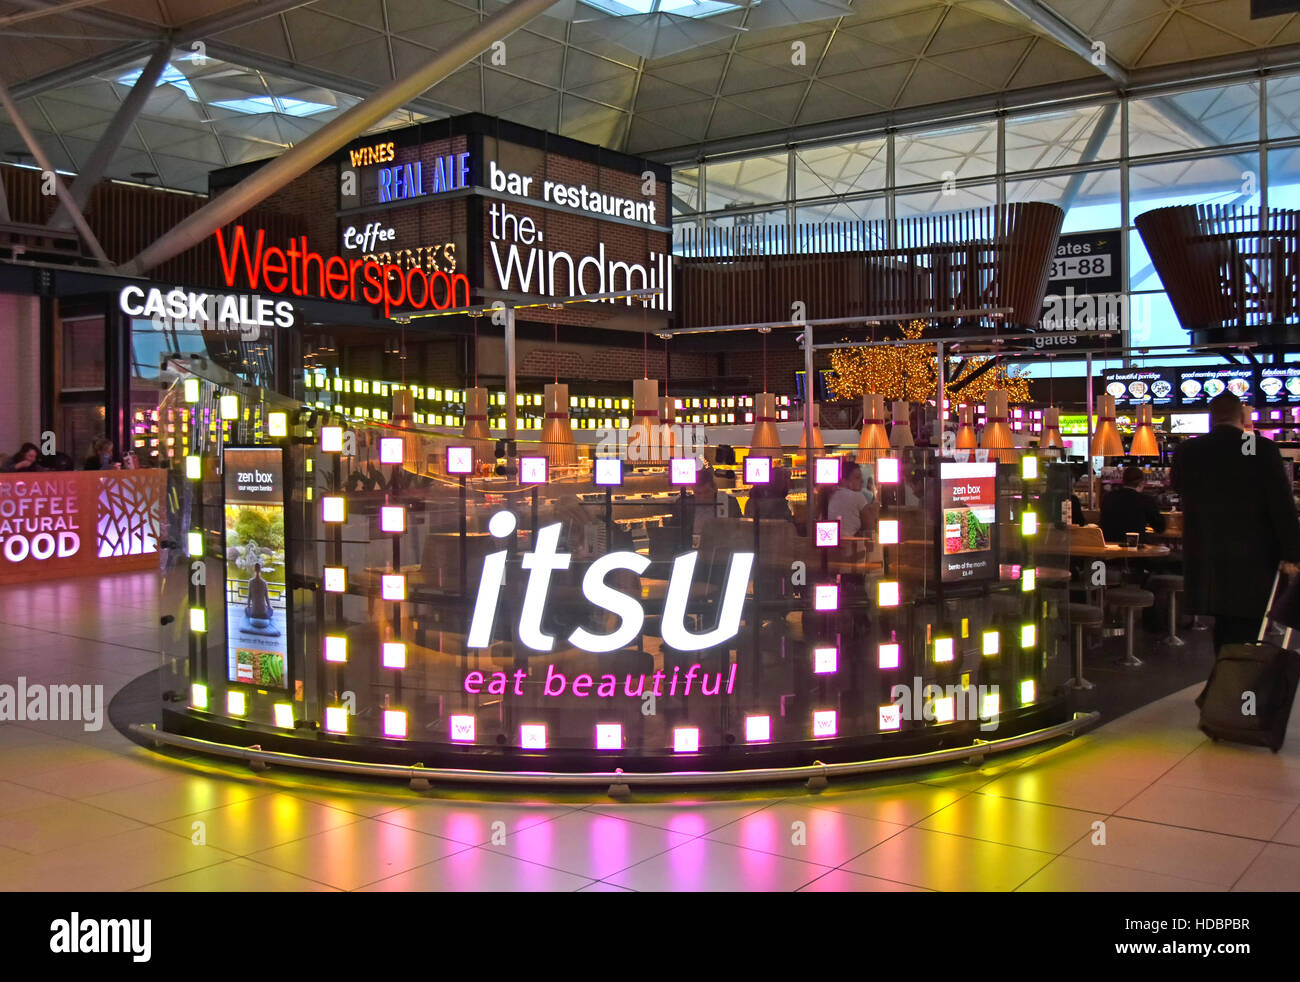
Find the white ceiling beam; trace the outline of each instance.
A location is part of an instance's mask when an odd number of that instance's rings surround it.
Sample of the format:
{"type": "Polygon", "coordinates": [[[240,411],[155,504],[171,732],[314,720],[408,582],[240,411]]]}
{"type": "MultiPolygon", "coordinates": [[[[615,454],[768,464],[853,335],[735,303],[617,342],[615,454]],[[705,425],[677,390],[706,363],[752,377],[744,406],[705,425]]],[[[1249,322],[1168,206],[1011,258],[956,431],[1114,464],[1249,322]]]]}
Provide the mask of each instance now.
{"type": "Polygon", "coordinates": [[[157,43],[157,39],[134,42],[107,50],[96,56],[73,63],[10,87],[10,94],[17,101],[28,99],[81,81],[92,76],[117,69],[145,58],[154,50],[157,43]]]}
{"type": "Polygon", "coordinates": [[[1094,41],[1038,0],[1002,0],[1027,20],[1038,31],[1089,63],[1122,87],[1126,87],[1129,83],[1127,71],[1119,65],[1105,52],[1100,64],[1094,61],[1094,41]]]}

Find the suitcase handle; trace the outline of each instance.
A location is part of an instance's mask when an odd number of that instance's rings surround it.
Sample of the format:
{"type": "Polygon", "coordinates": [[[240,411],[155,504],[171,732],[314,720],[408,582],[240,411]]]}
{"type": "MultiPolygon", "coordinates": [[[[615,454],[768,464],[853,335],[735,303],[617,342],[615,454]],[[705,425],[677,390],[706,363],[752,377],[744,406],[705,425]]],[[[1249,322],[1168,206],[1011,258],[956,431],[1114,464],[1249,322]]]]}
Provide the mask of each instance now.
{"type": "MultiPolygon", "coordinates": [[[[1272,609],[1282,574],[1282,566],[1280,563],[1275,573],[1272,586],[1259,631],[1257,641],[1263,642],[1269,626],[1269,615],[1272,609]]],[[[1289,650],[1293,631],[1290,627],[1285,627],[1282,647],[1289,650]]]]}

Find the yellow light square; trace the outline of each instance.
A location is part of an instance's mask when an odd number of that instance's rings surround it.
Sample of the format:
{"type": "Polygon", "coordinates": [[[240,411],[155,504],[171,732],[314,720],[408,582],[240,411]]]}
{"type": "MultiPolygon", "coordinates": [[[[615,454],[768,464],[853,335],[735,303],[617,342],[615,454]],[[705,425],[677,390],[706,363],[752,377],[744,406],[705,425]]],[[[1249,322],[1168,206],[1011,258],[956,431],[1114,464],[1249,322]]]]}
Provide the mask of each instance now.
{"type": "Polygon", "coordinates": [[[1037,516],[1035,512],[1031,511],[1024,511],[1022,518],[1022,534],[1025,536],[1031,536],[1036,534],[1038,528],[1037,523],[1037,516]]]}
{"type": "Polygon", "coordinates": [[[246,701],[245,692],[233,690],[227,690],[227,714],[234,716],[241,716],[245,715],[246,709],[246,701]]]}
{"type": "Polygon", "coordinates": [[[206,613],[204,608],[190,608],[190,628],[192,632],[201,633],[206,631],[206,613]]]}
{"type": "Polygon", "coordinates": [[[293,729],[294,725],[294,720],[293,707],[291,703],[276,703],[274,706],[274,721],[276,726],[287,729],[293,729]]]}
{"type": "Polygon", "coordinates": [[[1036,642],[1036,627],[1032,624],[1027,624],[1022,626],[1021,637],[1021,644],[1022,648],[1031,648],[1035,646],[1036,642]]]}
{"type": "Polygon", "coordinates": [[[1035,589],[1036,583],[1036,570],[1032,568],[1022,570],[1022,592],[1031,592],[1035,589]]]}
{"type": "Polygon", "coordinates": [[[186,457],[186,475],[189,480],[199,480],[202,476],[202,466],[200,457],[191,455],[186,457]]]}
{"type": "Polygon", "coordinates": [[[199,531],[191,531],[187,533],[187,552],[190,557],[198,557],[202,556],[203,550],[203,534],[199,531]]]}
{"type": "Polygon", "coordinates": [[[1036,686],[1034,680],[1031,679],[1022,681],[1020,688],[1021,705],[1029,705],[1034,703],[1036,698],[1036,686]]]}
{"type": "Polygon", "coordinates": [[[270,412],[267,418],[267,432],[272,437],[281,438],[287,436],[288,430],[287,413],[283,412],[270,412]]]}
{"type": "Polygon", "coordinates": [[[200,398],[200,381],[195,378],[184,379],[183,386],[184,401],[190,404],[197,403],[200,398]]]}
{"type": "Polygon", "coordinates": [[[222,419],[225,421],[235,420],[239,418],[239,412],[238,397],[234,395],[223,395],[220,399],[220,410],[222,419]]]}
{"type": "Polygon", "coordinates": [[[986,656],[998,655],[1000,651],[1000,634],[996,631],[987,631],[983,633],[982,644],[982,653],[986,656]]]}
{"type": "Polygon", "coordinates": [[[936,638],[934,642],[934,657],[936,662],[951,662],[954,658],[954,643],[952,638],[936,638]]]}
{"type": "Polygon", "coordinates": [[[1022,460],[1022,477],[1027,480],[1033,480],[1038,478],[1038,457],[1031,455],[1026,455],[1022,460]]]}
{"type": "Polygon", "coordinates": [[[191,688],[191,707],[199,709],[206,709],[208,704],[208,689],[206,685],[202,683],[192,683],[191,688]]]}
{"type": "Polygon", "coordinates": [[[981,705],[981,718],[987,719],[992,718],[998,715],[1000,710],[1000,695],[997,693],[985,693],[981,705]]]}

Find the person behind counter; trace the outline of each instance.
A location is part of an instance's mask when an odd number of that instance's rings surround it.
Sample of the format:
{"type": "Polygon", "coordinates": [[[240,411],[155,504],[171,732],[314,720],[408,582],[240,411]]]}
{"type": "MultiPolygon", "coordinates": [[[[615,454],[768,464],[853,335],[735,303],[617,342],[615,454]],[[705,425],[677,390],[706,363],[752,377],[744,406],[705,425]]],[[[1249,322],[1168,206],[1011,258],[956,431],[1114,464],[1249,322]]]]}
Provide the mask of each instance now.
{"type": "Polygon", "coordinates": [[[120,469],[121,464],[114,460],[115,447],[112,441],[103,437],[95,439],[92,443],[91,450],[84,463],[84,469],[88,470],[111,469],[120,469]]]}
{"type": "Polygon", "coordinates": [[[44,469],[39,463],[39,448],[31,442],[25,442],[17,452],[0,467],[0,472],[10,472],[39,471],[44,469]]]}
{"type": "Polygon", "coordinates": [[[1122,486],[1114,489],[1103,498],[1100,514],[1100,526],[1106,542],[1123,544],[1127,533],[1140,533],[1142,542],[1146,542],[1146,529],[1149,525],[1156,533],[1165,531],[1166,521],[1156,501],[1152,496],[1144,494],[1145,475],[1140,467],[1130,466],[1124,469],[1122,476],[1122,486]]]}
{"type": "Polygon", "coordinates": [[[745,509],[746,517],[757,517],[761,519],[769,519],[782,520],[794,523],[794,517],[787,498],[789,493],[789,473],[785,468],[772,468],[769,484],[755,486],[752,490],[745,509]]]}

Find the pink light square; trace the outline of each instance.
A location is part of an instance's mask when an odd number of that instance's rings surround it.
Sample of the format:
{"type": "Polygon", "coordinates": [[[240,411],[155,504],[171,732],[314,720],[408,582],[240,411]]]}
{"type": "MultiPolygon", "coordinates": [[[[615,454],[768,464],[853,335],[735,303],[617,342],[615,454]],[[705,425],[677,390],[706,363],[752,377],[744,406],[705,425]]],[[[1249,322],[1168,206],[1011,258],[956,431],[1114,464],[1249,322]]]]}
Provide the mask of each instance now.
{"type": "Polygon", "coordinates": [[[605,458],[597,458],[594,463],[594,483],[599,486],[620,486],[622,482],[622,462],[619,458],[607,457],[605,458]]]}
{"type": "Polygon", "coordinates": [[[876,476],[879,484],[899,484],[899,462],[897,458],[882,457],[876,463],[876,476]]]}
{"type": "Polygon", "coordinates": [[[388,533],[401,533],[405,531],[406,524],[405,519],[406,512],[403,506],[381,506],[380,515],[380,523],[381,531],[388,533]]]}
{"type": "Polygon", "coordinates": [[[820,485],[831,484],[838,484],[841,478],[842,459],[837,457],[821,458],[815,460],[815,483],[820,485]]]}
{"type": "Polygon", "coordinates": [[[821,674],[833,673],[837,670],[838,650],[833,647],[820,647],[814,649],[814,674],[821,674]]]}
{"type": "Polygon", "coordinates": [[[814,601],[815,611],[838,610],[838,584],[819,584],[815,586],[814,601]]]}
{"type": "Polygon", "coordinates": [[[471,715],[452,715],[450,719],[450,739],[454,742],[473,742],[475,738],[475,717],[471,715]]]}
{"type": "Polygon", "coordinates": [[[745,732],[747,742],[754,743],[771,741],[771,720],[770,716],[763,715],[761,716],[746,716],[745,721],[745,732]]]}
{"type": "Polygon", "coordinates": [[[897,581],[880,581],[878,585],[878,606],[884,607],[898,606],[900,601],[899,584],[897,581]]]}
{"type": "Polygon", "coordinates": [[[835,710],[826,710],[813,713],[813,737],[830,737],[835,735],[837,731],[837,714],[835,710]]]}
{"type": "Polygon", "coordinates": [[[878,661],[879,668],[884,669],[898,669],[900,662],[900,645],[896,643],[884,643],[879,646],[878,661]]]}
{"type": "Polygon", "coordinates": [[[622,729],[621,724],[597,724],[595,737],[597,749],[606,750],[622,750],[622,729]]]}
{"type": "Polygon", "coordinates": [[[405,576],[401,574],[388,574],[381,576],[381,595],[384,600],[393,601],[402,601],[406,599],[406,583],[405,576]]]}
{"type": "Polygon", "coordinates": [[[383,732],[386,737],[405,738],[407,734],[407,715],[405,711],[395,710],[385,710],[383,716],[383,732]]]}
{"type": "Polygon", "coordinates": [[[692,727],[678,727],[673,730],[674,752],[679,753],[696,753],[699,749],[699,729],[692,727]]]}
{"type": "Polygon", "coordinates": [[[404,447],[402,437],[385,437],[380,439],[380,461],[384,464],[402,464],[404,460],[404,447]]]}
{"type": "Polygon", "coordinates": [[[463,474],[471,474],[473,469],[473,452],[471,447],[464,447],[448,446],[446,452],[446,470],[448,474],[458,475],[463,474]]]}
{"type": "Polygon", "coordinates": [[[879,707],[879,730],[884,731],[897,730],[901,729],[901,706],[894,704],[879,707]]]}
{"type": "Polygon", "coordinates": [[[520,457],[520,484],[546,484],[548,480],[548,458],[539,456],[520,457]]]}
{"type": "Polygon", "coordinates": [[[520,744],[523,749],[540,750],[546,749],[547,743],[547,737],[546,726],[542,724],[523,724],[520,728],[520,744]]]}
{"type": "Polygon", "coordinates": [[[324,426],[321,430],[321,449],[325,452],[341,453],[343,449],[343,428],[338,426],[324,426]]]}
{"type": "Polygon", "coordinates": [[[327,592],[335,592],[337,593],[346,592],[346,569],[343,567],[324,567],[324,590],[327,592]]]}
{"type": "Polygon", "coordinates": [[[693,456],[686,458],[673,458],[670,462],[671,484],[676,485],[692,485],[696,483],[697,461],[693,456]]]}
{"type": "Polygon", "coordinates": [[[745,457],[744,481],[750,485],[770,483],[772,459],[767,457],[745,457]]]}
{"type": "Polygon", "coordinates": [[[385,668],[401,670],[406,667],[407,648],[404,642],[384,642],[382,649],[382,664],[385,668]]]}
{"type": "Polygon", "coordinates": [[[815,523],[815,545],[820,548],[833,548],[839,546],[839,519],[827,521],[819,521],[815,523]]]}

